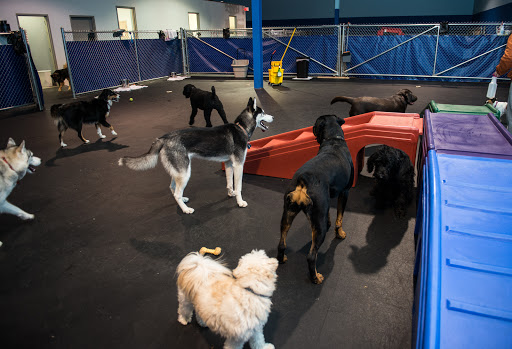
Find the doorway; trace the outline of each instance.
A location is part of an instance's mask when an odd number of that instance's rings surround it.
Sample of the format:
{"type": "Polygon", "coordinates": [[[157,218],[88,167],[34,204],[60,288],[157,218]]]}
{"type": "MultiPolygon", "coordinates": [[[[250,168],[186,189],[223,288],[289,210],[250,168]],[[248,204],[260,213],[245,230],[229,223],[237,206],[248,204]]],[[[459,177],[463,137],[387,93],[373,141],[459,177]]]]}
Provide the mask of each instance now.
{"type": "Polygon", "coordinates": [[[123,29],[126,31],[121,37],[121,39],[130,39],[131,37],[128,32],[133,32],[137,30],[135,14],[135,9],[130,7],[117,7],[117,13],[118,23],[119,29],[123,29]]]}
{"type": "Polygon", "coordinates": [[[51,77],[51,73],[57,69],[56,61],[48,18],[47,15],[17,15],[18,23],[19,27],[25,30],[33,61],[38,72],[42,87],[51,87],[53,84],[51,77]]]}
{"type": "Polygon", "coordinates": [[[70,16],[71,28],[73,32],[73,41],[91,41],[96,40],[95,27],[94,17],[88,16],[70,16]]]}

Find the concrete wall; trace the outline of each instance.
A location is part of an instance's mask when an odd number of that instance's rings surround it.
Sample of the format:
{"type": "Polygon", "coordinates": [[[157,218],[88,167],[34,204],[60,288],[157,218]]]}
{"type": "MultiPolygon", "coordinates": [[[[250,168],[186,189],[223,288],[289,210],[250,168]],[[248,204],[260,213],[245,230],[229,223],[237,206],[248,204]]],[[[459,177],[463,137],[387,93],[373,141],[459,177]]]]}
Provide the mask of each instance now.
{"type": "Polygon", "coordinates": [[[229,26],[229,16],[237,16],[237,28],[245,28],[246,16],[242,6],[211,1],[198,0],[69,0],[0,0],[0,19],[7,20],[13,30],[18,30],[17,14],[43,14],[48,16],[58,67],[62,67],[65,62],[65,58],[60,27],[71,31],[70,16],[93,16],[95,20],[96,30],[113,30],[118,27],[116,10],[116,6],[129,7],[135,7],[137,30],[188,29],[188,12],[194,12],[199,13],[201,29],[214,29],[225,28],[229,26]]]}

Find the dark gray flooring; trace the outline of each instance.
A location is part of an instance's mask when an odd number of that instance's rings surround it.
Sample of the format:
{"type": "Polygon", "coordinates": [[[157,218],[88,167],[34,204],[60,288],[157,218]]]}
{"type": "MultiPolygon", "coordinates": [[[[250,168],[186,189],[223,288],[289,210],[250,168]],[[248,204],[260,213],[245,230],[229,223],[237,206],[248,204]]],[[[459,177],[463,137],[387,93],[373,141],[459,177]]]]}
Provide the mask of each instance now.
{"type": "MultiPolygon", "coordinates": [[[[69,148],[59,149],[57,131],[49,114],[51,104],[71,101],[69,92],[58,92],[54,89],[45,90],[46,108],[45,112],[0,113],[0,145],[6,144],[8,137],[27,141],[27,147],[44,160],[36,174],[26,176],[10,197],[10,201],[36,216],[34,222],[24,222],[12,216],[0,215],[0,239],[4,244],[0,249],[0,335],[2,348],[221,348],[224,340],[194,322],[186,327],[177,322],[177,306],[175,268],[185,255],[202,247],[222,247],[224,260],[234,269],[240,256],[254,249],[265,249],[269,255],[276,256],[284,187],[288,180],[250,175],[244,175],[243,197],[249,204],[247,208],[238,208],[234,199],[226,197],[225,178],[219,164],[198,160],[193,161],[191,178],[185,193],[196,213],[184,216],[168,190],[170,179],[161,166],[146,172],[136,172],[117,166],[119,156],[145,154],[154,139],[173,129],[187,127],[190,105],[182,94],[183,85],[191,82],[204,90],[215,84],[230,121],[234,120],[251,96],[257,95],[266,112],[276,117],[266,134],[257,129],[253,138],[261,138],[312,125],[319,115],[330,113],[346,116],[350,106],[341,102],[332,106],[328,103],[336,95],[388,97],[404,86],[411,89],[420,98],[407,112],[421,112],[431,99],[439,103],[483,105],[487,84],[356,80],[284,81],[282,86],[255,91],[251,80],[190,79],[180,82],[156,81],[145,83],[149,88],[122,94],[121,101],[113,106],[110,119],[119,135],[114,139],[106,129],[106,140],[98,140],[93,126],[87,126],[83,133],[92,143],[84,146],[71,130],[64,137],[69,148]]],[[[411,344],[415,207],[411,205],[407,219],[396,220],[389,209],[376,211],[371,195],[372,180],[364,170],[355,188],[351,191],[344,220],[345,241],[335,240],[332,227],[320,251],[318,269],[327,278],[322,285],[314,285],[308,279],[306,261],[311,235],[306,218],[301,214],[293,224],[288,240],[288,262],[278,268],[277,289],[273,297],[274,305],[265,329],[266,339],[278,348],[409,348],[411,344]]],[[[497,98],[505,101],[508,86],[499,86],[497,98]]],[[[204,126],[204,120],[199,113],[195,125],[204,126]]],[[[220,125],[220,119],[214,111],[213,124],[220,125]]],[[[333,201],[330,216],[336,215],[333,201]]]]}

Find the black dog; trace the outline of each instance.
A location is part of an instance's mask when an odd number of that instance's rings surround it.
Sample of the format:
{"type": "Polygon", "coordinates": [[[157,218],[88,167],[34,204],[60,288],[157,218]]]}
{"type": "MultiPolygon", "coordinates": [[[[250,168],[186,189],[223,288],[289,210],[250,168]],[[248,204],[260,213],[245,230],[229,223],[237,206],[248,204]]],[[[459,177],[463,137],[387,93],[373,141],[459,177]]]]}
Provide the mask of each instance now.
{"type": "Polygon", "coordinates": [[[376,199],[378,207],[382,208],[389,204],[392,206],[397,217],[404,217],[408,206],[413,198],[414,188],[414,168],[408,155],[401,150],[384,145],[369,157],[367,164],[367,168],[369,173],[373,172],[373,176],[376,180],[376,184],[371,193],[376,199]]]}
{"type": "Polygon", "coordinates": [[[56,121],[59,132],[59,140],[62,147],[68,146],[62,140],[63,133],[69,128],[76,130],[80,139],[85,143],[89,143],[89,140],[85,139],[82,134],[82,128],[83,124],[95,124],[99,138],[105,138],[101,131],[100,124],[109,128],[114,136],[117,135],[113,128],[106,120],[109,115],[111,106],[113,101],[119,102],[119,95],[108,89],[104,89],[98,97],[88,101],[81,101],[65,104],[56,104],[51,106],[51,115],[56,121]]]}
{"type": "Polygon", "coordinates": [[[320,147],[317,155],[297,170],[284,196],[284,208],[281,223],[281,237],[278,247],[278,254],[277,258],[280,263],[284,263],[287,259],[284,253],[286,248],[286,236],[296,215],[302,210],[310,221],[312,232],[312,245],[307,257],[310,276],[314,283],[321,284],[324,278],[316,269],[317,254],[330,226],[329,210],[330,198],[338,197],[336,225],[335,233],[337,238],[345,239],[346,235],[342,228],[343,215],[354,176],[354,169],[350,153],[344,138],[344,133],[341,127],[344,123],[343,119],[333,115],[325,115],[318,118],[313,128],[313,132],[320,147]]]}
{"type": "Polygon", "coordinates": [[[66,66],[66,68],[58,70],[51,74],[51,76],[55,83],[59,84],[59,88],[58,91],[61,91],[63,86],[66,79],[68,80],[69,87],[68,90],[70,90],[71,86],[69,78],[69,72],[67,68],[66,66]]]}
{"type": "Polygon", "coordinates": [[[217,110],[224,123],[227,124],[228,122],[221,102],[217,95],[216,96],[214,85],[211,89],[212,92],[205,91],[198,88],[191,84],[184,85],[183,93],[186,98],[190,98],[192,108],[192,112],[190,118],[189,125],[194,125],[194,119],[197,113],[198,109],[204,110],[204,116],[206,123],[206,127],[212,127],[211,121],[210,121],[212,110],[217,110]]]}
{"type": "Polygon", "coordinates": [[[407,105],[412,105],[418,99],[409,89],[402,89],[389,98],[363,97],[359,97],[355,98],[342,96],[335,97],[331,102],[331,105],[337,102],[347,102],[352,105],[348,115],[352,116],[375,111],[394,112],[405,112],[407,105]]]}

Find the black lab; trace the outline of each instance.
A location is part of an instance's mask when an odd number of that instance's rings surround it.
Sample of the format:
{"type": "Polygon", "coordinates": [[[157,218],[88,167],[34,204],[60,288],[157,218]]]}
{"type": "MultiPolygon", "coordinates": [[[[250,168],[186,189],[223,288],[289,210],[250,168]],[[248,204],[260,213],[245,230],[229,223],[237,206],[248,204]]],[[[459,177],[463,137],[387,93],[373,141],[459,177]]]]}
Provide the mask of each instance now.
{"type": "Polygon", "coordinates": [[[408,206],[413,198],[414,192],[414,168],[408,155],[401,150],[384,145],[369,157],[367,164],[367,168],[369,173],[373,172],[376,183],[371,192],[371,196],[375,196],[377,207],[383,208],[389,205],[394,209],[395,215],[399,218],[404,217],[408,206]]]}
{"type": "Polygon", "coordinates": [[[335,234],[337,238],[344,239],[346,235],[342,228],[343,215],[354,176],[354,169],[350,153],[344,138],[344,133],[341,127],[344,123],[343,119],[333,115],[325,115],[318,118],[313,128],[313,132],[320,147],[317,155],[297,170],[284,195],[284,207],[281,222],[281,237],[278,247],[278,254],[277,258],[280,263],[286,262],[287,258],[285,254],[287,234],[295,217],[300,211],[304,212],[310,221],[312,232],[312,242],[310,250],[307,256],[310,277],[314,283],[319,284],[323,282],[324,276],[316,271],[316,263],[318,251],[323,242],[330,227],[329,209],[330,205],[330,198],[338,197],[335,234]]]}
{"type": "Polygon", "coordinates": [[[412,105],[418,99],[409,89],[402,89],[392,96],[388,98],[365,97],[355,97],[357,98],[341,96],[336,97],[331,101],[331,105],[337,102],[347,102],[351,104],[351,108],[349,112],[350,116],[358,115],[374,111],[395,112],[405,112],[408,105],[412,105]]]}
{"type": "Polygon", "coordinates": [[[204,116],[206,123],[206,127],[212,127],[211,120],[210,121],[212,110],[217,110],[224,124],[228,123],[224,109],[222,103],[216,94],[214,86],[212,86],[211,90],[212,92],[205,91],[198,88],[191,84],[184,85],[183,93],[186,98],[190,98],[191,105],[192,111],[189,122],[189,126],[194,124],[194,119],[197,113],[198,109],[204,110],[204,116]]]}

